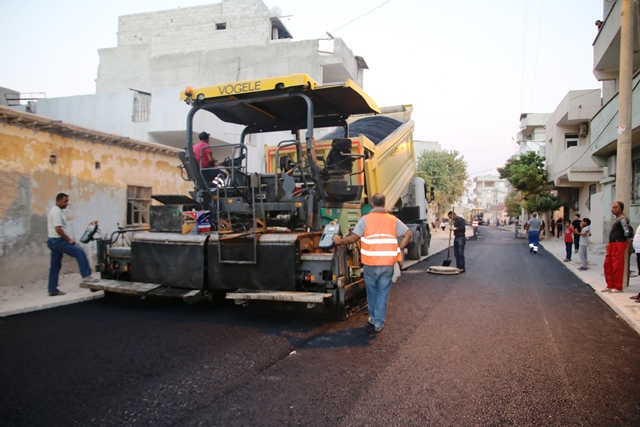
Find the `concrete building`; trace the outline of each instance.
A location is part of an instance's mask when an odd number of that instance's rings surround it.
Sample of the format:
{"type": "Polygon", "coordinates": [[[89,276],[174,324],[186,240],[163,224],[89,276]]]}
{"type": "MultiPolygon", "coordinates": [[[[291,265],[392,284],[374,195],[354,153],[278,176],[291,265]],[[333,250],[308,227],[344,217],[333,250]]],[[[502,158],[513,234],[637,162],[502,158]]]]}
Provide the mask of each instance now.
{"type": "Polygon", "coordinates": [[[474,206],[485,209],[485,221],[490,218],[494,223],[496,219],[504,219],[504,206],[506,197],[508,193],[508,181],[495,175],[486,175],[474,177],[473,181],[475,185],[473,191],[475,195],[474,206]]]}
{"type": "MultiPolygon", "coordinates": [[[[562,209],[554,214],[554,219],[561,215],[566,219],[573,219],[575,213],[580,213],[582,217],[592,218],[593,214],[598,212],[601,216],[602,206],[592,206],[591,196],[595,193],[599,182],[603,177],[603,169],[592,159],[589,147],[589,120],[601,109],[601,97],[599,89],[569,91],[546,122],[546,162],[547,180],[555,185],[558,197],[564,201],[564,205],[562,209]]],[[[594,225],[593,229],[599,233],[593,233],[592,243],[601,243],[602,230],[597,229],[602,224],[594,225]]]]}
{"type": "MultiPolygon", "coordinates": [[[[604,176],[598,181],[594,194],[591,194],[592,221],[596,222],[594,229],[601,233],[600,237],[605,243],[613,218],[609,209],[615,199],[617,135],[618,135],[618,100],[622,0],[603,0],[603,23],[593,43],[594,61],[593,72],[597,79],[602,82],[602,107],[591,119],[589,131],[589,150],[595,163],[604,168],[604,176]]],[[[640,27],[636,10],[633,14],[633,64],[632,125],[633,129],[632,150],[632,173],[631,206],[624,208],[634,227],[638,227],[638,213],[640,209],[640,88],[640,77],[637,73],[640,68],[640,41],[638,37],[640,27]]]]}
{"type": "MultiPolygon", "coordinates": [[[[342,82],[351,79],[363,86],[363,70],[368,67],[363,59],[354,55],[341,39],[295,41],[282,22],[277,9],[271,10],[260,0],[223,0],[214,4],[124,16],[118,17],[118,47],[99,49],[100,61],[96,83],[96,94],[40,100],[37,106],[37,114],[102,131],[179,148],[184,148],[186,117],[189,107],[178,100],[180,92],[188,85],[195,88],[237,81],[299,73],[305,73],[320,83],[342,82]]],[[[237,126],[224,124],[209,114],[196,115],[196,134],[203,130],[211,133],[211,144],[238,142],[240,131],[237,126]]],[[[257,148],[249,152],[249,168],[256,171],[262,169],[262,144],[275,142],[273,136],[253,135],[247,143],[257,148]]]]}
{"type": "Polygon", "coordinates": [[[515,142],[518,144],[519,148],[515,156],[517,157],[528,152],[535,152],[541,156],[545,156],[545,126],[550,114],[546,113],[522,113],[520,117],[520,130],[517,135],[515,142]]]}
{"type": "MultiPolygon", "coordinates": [[[[149,225],[149,209],[152,203],[151,194],[187,194],[192,187],[191,183],[180,179],[178,149],[109,134],[55,121],[0,105],[0,141],[2,148],[0,159],[0,184],[3,189],[0,204],[0,286],[28,282],[47,277],[50,257],[47,245],[47,213],[54,204],[57,193],[64,192],[71,197],[66,214],[72,228],[71,236],[78,239],[90,222],[97,219],[106,237],[119,226],[149,225]]],[[[63,269],[77,272],[77,266],[72,258],[65,257],[63,269]]],[[[89,255],[95,253],[95,243],[82,245],[89,255]]]]}
{"type": "Polygon", "coordinates": [[[414,148],[417,159],[423,152],[432,151],[438,151],[436,152],[442,151],[442,147],[440,143],[436,141],[422,141],[414,140],[414,148]]]}

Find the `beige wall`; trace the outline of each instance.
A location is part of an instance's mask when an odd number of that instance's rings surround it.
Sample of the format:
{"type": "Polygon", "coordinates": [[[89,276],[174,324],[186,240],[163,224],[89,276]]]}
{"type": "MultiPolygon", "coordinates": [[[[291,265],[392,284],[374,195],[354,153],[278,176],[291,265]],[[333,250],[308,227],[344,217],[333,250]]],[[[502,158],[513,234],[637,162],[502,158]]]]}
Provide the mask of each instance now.
{"type": "MultiPolygon", "coordinates": [[[[64,192],[70,195],[70,204],[66,213],[74,236],[79,238],[90,221],[97,219],[103,232],[108,233],[126,223],[127,185],[151,187],[154,194],[187,194],[192,185],[180,178],[178,154],[179,150],[53,122],[38,116],[0,107],[0,242],[0,286],[12,283],[23,283],[46,277],[48,273],[49,251],[46,245],[47,232],[46,221],[47,212],[53,206],[56,193],[64,192]],[[54,165],[50,160],[52,155],[57,157],[54,165]]],[[[66,257],[62,271],[78,271],[74,259],[66,257]]],[[[83,247],[92,259],[95,252],[95,242],[83,247]]]]}

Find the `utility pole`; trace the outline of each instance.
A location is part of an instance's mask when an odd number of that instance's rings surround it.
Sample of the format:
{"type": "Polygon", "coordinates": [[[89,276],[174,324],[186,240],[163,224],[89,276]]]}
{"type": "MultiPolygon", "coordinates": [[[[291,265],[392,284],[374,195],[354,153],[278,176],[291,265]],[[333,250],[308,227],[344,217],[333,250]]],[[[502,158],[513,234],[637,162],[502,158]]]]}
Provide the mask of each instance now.
{"type": "MultiPolygon", "coordinates": [[[[632,166],[631,162],[632,142],[632,99],[633,59],[633,32],[634,10],[634,0],[622,0],[621,21],[621,32],[619,76],[619,95],[618,134],[616,160],[616,201],[621,201],[629,213],[631,194],[631,186],[632,166]]],[[[623,282],[628,285],[629,269],[629,256],[626,255],[623,282]]]]}

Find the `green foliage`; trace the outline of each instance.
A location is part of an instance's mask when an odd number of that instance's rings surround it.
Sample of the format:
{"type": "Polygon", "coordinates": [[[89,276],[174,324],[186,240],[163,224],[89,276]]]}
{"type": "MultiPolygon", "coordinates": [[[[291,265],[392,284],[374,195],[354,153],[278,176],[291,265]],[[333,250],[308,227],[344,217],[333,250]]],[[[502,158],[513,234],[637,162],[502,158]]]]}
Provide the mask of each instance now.
{"type": "Polygon", "coordinates": [[[548,192],[541,195],[530,195],[524,202],[524,206],[527,212],[543,212],[554,211],[558,209],[563,205],[562,200],[548,192]]]}
{"type": "Polygon", "coordinates": [[[538,211],[543,212],[557,209],[562,206],[562,201],[551,193],[554,188],[552,184],[547,183],[545,165],[545,158],[540,156],[533,151],[516,158],[509,159],[503,168],[497,168],[501,179],[507,179],[516,190],[520,192],[523,206],[527,212],[531,212],[538,211]]]}
{"type": "Polygon", "coordinates": [[[518,217],[521,213],[522,203],[521,194],[517,191],[513,191],[507,195],[505,199],[505,206],[507,209],[507,215],[511,217],[518,217]]]}
{"type": "Polygon", "coordinates": [[[426,151],[420,154],[417,164],[418,176],[422,177],[426,182],[428,187],[434,186],[435,190],[435,202],[443,206],[449,206],[454,204],[462,197],[466,190],[470,185],[470,180],[467,171],[467,164],[463,157],[455,150],[450,151],[446,150],[440,151],[426,151]]]}
{"type": "Polygon", "coordinates": [[[545,158],[538,155],[534,152],[530,152],[517,158],[513,158],[509,159],[503,168],[497,168],[501,179],[507,179],[513,187],[525,194],[537,194],[541,187],[547,187],[545,166],[544,162],[545,158]]]}

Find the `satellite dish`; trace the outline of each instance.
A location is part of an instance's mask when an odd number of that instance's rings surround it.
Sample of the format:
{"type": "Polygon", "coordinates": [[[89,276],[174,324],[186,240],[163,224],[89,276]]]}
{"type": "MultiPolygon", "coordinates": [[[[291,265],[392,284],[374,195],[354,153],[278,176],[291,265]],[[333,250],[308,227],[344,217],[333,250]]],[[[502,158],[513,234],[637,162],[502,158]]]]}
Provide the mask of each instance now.
{"type": "Polygon", "coordinates": [[[276,16],[280,16],[282,15],[282,11],[279,7],[275,6],[270,9],[272,15],[276,16]]]}

